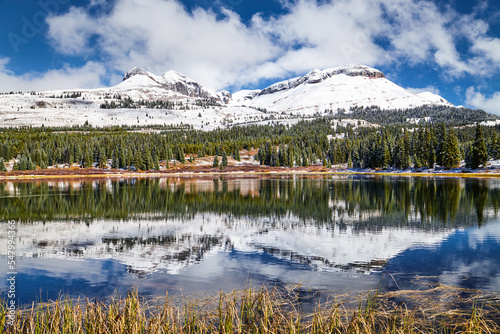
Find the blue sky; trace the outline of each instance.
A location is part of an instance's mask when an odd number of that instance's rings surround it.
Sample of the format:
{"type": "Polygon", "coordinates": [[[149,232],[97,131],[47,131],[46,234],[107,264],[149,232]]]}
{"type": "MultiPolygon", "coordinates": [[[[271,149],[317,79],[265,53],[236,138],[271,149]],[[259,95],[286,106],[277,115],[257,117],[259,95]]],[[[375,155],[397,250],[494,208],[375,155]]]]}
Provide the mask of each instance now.
{"type": "Polygon", "coordinates": [[[262,88],[277,81],[304,74],[315,68],[321,69],[349,64],[364,64],[382,70],[391,81],[416,92],[429,91],[439,94],[453,103],[500,114],[500,2],[496,0],[471,1],[457,0],[223,0],[216,1],[196,0],[0,0],[0,91],[20,91],[68,88],[92,88],[117,84],[128,69],[138,65],[158,75],[173,69],[209,87],[230,90],[262,88]]]}

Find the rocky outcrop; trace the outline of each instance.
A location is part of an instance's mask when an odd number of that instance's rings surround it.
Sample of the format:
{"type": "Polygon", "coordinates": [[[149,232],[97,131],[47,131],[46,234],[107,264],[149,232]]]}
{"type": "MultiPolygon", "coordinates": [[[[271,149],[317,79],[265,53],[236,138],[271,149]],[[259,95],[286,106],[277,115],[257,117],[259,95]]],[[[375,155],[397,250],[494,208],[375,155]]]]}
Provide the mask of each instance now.
{"type": "Polygon", "coordinates": [[[315,84],[320,83],[335,75],[345,75],[353,77],[358,76],[363,76],[371,78],[385,78],[385,75],[380,71],[364,65],[349,65],[346,66],[328,69],[322,71],[317,69],[310,72],[304,76],[277,83],[261,91],[258,95],[272,94],[280,91],[292,89],[304,84],[315,84]]]}

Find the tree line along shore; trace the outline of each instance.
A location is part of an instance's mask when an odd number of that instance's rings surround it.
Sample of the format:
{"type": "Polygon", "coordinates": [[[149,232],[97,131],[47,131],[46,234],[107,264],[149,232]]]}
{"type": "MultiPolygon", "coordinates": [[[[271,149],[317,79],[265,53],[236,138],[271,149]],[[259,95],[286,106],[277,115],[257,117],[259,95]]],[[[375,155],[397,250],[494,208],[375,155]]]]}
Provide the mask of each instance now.
{"type": "Polygon", "coordinates": [[[355,169],[393,169],[397,170],[435,168],[451,169],[460,166],[463,161],[468,169],[475,170],[486,165],[488,161],[500,159],[500,126],[488,127],[477,124],[455,127],[443,123],[418,126],[389,125],[383,126],[360,126],[355,123],[339,123],[330,118],[321,118],[310,121],[301,121],[293,125],[272,124],[219,129],[207,132],[185,128],[177,129],[159,127],[145,131],[134,131],[126,127],[94,128],[90,125],[61,129],[40,127],[36,128],[12,128],[0,130],[0,173],[45,169],[65,165],[79,169],[96,168],[129,171],[166,171],[190,167],[197,167],[213,173],[213,168],[223,169],[230,165],[243,167],[245,163],[265,167],[307,168],[313,166],[322,166],[328,169],[337,166],[355,169]]]}

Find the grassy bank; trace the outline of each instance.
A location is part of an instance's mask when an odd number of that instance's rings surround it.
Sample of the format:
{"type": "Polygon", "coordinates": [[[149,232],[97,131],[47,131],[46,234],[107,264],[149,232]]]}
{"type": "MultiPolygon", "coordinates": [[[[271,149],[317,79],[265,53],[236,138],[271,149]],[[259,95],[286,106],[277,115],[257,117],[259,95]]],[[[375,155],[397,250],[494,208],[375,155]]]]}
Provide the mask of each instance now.
{"type": "Polygon", "coordinates": [[[13,325],[8,324],[9,318],[4,301],[0,310],[0,326],[7,333],[500,333],[500,301],[497,296],[487,296],[478,292],[440,286],[423,292],[402,292],[379,295],[372,294],[348,303],[338,300],[316,305],[314,312],[303,311],[300,289],[282,290],[253,289],[194,300],[175,301],[168,297],[158,301],[146,301],[133,292],[123,299],[115,299],[105,303],[90,300],[70,301],[60,301],[43,304],[34,304],[28,308],[16,311],[16,318],[13,325]],[[454,310],[455,302],[443,305],[444,300],[454,300],[462,306],[454,310]],[[432,303],[432,296],[440,296],[432,303]],[[411,310],[407,305],[412,304],[411,310]]]}
{"type": "Polygon", "coordinates": [[[228,166],[221,170],[217,168],[203,166],[195,168],[187,168],[181,167],[159,172],[150,171],[148,172],[136,172],[112,169],[52,169],[29,171],[5,172],[0,172],[0,181],[9,180],[14,180],[74,179],[79,179],[120,178],[171,177],[188,176],[192,177],[197,176],[228,176],[235,177],[248,176],[291,175],[332,175],[385,176],[408,177],[438,177],[467,178],[500,178],[500,170],[485,170],[481,172],[469,172],[471,173],[449,171],[429,172],[389,171],[382,170],[378,171],[356,171],[345,169],[327,169],[322,166],[298,167],[291,168],[283,167],[273,167],[249,165],[243,166],[228,166]]]}

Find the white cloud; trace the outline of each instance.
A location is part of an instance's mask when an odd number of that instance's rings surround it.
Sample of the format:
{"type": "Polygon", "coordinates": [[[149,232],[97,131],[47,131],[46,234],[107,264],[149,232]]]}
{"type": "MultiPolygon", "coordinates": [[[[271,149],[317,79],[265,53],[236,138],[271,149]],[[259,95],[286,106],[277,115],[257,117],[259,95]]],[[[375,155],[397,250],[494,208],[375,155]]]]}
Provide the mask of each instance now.
{"type": "MultiPolygon", "coordinates": [[[[71,8],[67,13],[46,18],[49,28],[48,37],[56,51],[63,54],[101,60],[110,78],[135,66],[141,66],[157,74],[174,69],[212,88],[240,87],[266,79],[276,79],[304,73],[316,68],[320,69],[351,63],[358,63],[375,66],[404,63],[415,64],[425,63],[440,69],[446,77],[453,78],[466,74],[488,76],[500,72],[500,39],[490,35],[488,23],[478,19],[476,14],[462,15],[450,8],[440,9],[433,2],[424,0],[340,0],[330,1],[308,0],[280,0],[288,12],[265,19],[257,13],[246,25],[235,12],[225,9],[218,13],[199,8],[189,13],[178,0],[116,0],[110,4],[100,0],[92,0],[88,8],[71,8]],[[99,16],[89,14],[89,8],[106,4],[108,9],[99,16]],[[469,45],[467,54],[461,53],[458,42],[469,45]]],[[[487,2],[482,2],[481,10],[486,10],[487,2]]]]}
{"type": "Polygon", "coordinates": [[[62,69],[50,70],[44,73],[29,73],[21,76],[17,76],[6,68],[9,61],[7,58],[0,58],[0,92],[21,91],[29,91],[33,90],[38,91],[45,90],[75,88],[87,88],[98,87],[102,85],[101,79],[106,74],[106,70],[104,66],[93,62],[89,62],[80,68],[66,66],[62,69]]]}
{"type": "Polygon", "coordinates": [[[323,68],[351,63],[361,63],[369,65],[382,64],[388,58],[383,49],[374,42],[374,38],[387,28],[385,23],[379,19],[382,14],[382,9],[378,1],[356,0],[342,0],[331,3],[318,4],[316,1],[302,0],[290,7],[290,12],[283,16],[272,18],[268,21],[260,20],[254,20],[255,27],[269,36],[276,36],[283,50],[281,56],[273,63],[284,72],[301,72],[308,71],[314,68],[323,68]]]}
{"type": "Polygon", "coordinates": [[[231,11],[223,9],[223,19],[210,11],[198,8],[190,15],[179,2],[172,0],[117,0],[112,11],[100,17],[91,17],[82,9],[73,8],[66,14],[49,18],[49,36],[57,50],[64,53],[85,55],[88,51],[88,41],[92,36],[98,41],[94,51],[102,53],[113,70],[125,71],[130,67],[141,65],[159,74],[169,69],[174,69],[215,88],[222,88],[229,85],[243,85],[250,82],[309,71],[313,68],[323,68],[350,63],[360,63],[375,66],[401,60],[419,63],[431,60],[451,75],[486,73],[488,65],[500,68],[499,54],[500,40],[487,36],[487,24],[470,16],[461,16],[449,8],[442,13],[433,2],[398,0],[339,0],[332,2],[319,2],[312,0],[282,1],[290,11],[286,14],[265,19],[256,14],[249,25],[244,25],[238,15],[231,11]],[[456,41],[460,37],[469,39],[473,55],[465,57],[457,51],[456,41]],[[385,39],[385,45],[375,41],[385,39]]]}
{"type": "Polygon", "coordinates": [[[426,86],[428,87],[420,88],[413,88],[409,87],[405,89],[414,94],[418,94],[428,92],[435,94],[440,96],[440,92],[439,89],[433,86],[426,86]]]}
{"type": "Polygon", "coordinates": [[[50,17],[47,19],[50,25],[50,37],[57,43],[54,43],[56,50],[61,53],[70,55],[87,53],[89,49],[88,40],[96,30],[92,19],[87,14],[84,9],[72,7],[68,13],[62,16],[54,17],[50,17]]]}
{"type": "Polygon", "coordinates": [[[275,56],[279,49],[267,38],[259,32],[246,27],[235,13],[225,9],[223,19],[217,19],[215,14],[207,10],[197,9],[191,14],[187,13],[182,5],[175,1],[151,0],[119,0],[109,15],[97,18],[91,18],[86,15],[80,15],[79,10],[71,10],[68,14],[49,18],[49,35],[54,45],[60,52],[85,54],[88,48],[86,42],[75,41],[74,35],[87,36],[96,36],[98,41],[96,46],[110,61],[111,69],[125,71],[134,66],[139,65],[159,74],[169,69],[173,69],[201,81],[210,87],[221,88],[236,81],[242,72],[275,56]],[[83,26],[88,29],[80,30],[83,26]],[[68,25],[67,21],[74,22],[68,25]]]}
{"type": "Polygon", "coordinates": [[[491,96],[487,97],[482,93],[478,91],[473,87],[469,87],[466,92],[466,104],[475,108],[481,109],[490,113],[494,113],[495,114],[500,115],[500,92],[494,92],[491,96]]]}

